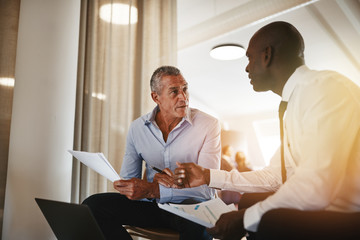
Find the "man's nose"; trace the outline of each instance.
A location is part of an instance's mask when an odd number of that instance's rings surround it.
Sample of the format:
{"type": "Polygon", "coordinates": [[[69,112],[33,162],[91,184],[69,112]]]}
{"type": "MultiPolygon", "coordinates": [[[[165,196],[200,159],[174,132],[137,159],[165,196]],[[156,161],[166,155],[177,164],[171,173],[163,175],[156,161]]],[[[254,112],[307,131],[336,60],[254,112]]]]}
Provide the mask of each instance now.
{"type": "Polygon", "coordinates": [[[185,100],[187,100],[187,95],[185,91],[181,91],[179,95],[179,98],[185,100]]]}

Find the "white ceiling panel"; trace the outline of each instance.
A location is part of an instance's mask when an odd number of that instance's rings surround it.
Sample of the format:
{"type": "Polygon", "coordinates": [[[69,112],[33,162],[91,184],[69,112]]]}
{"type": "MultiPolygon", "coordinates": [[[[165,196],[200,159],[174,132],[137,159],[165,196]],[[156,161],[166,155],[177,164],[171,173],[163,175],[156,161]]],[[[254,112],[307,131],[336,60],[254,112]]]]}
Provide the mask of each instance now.
{"type": "MultiPolygon", "coordinates": [[[[226,120],[228,117],[272,111],[276,111],[280,98],[271,92],[257,93],[253,91],[246,73],[247,58],[229,61],[221,61],[212,59],[209,55],[209,50],[216,45],[226,43],[234,43],[241,44],[246,48],[251,37],[261,26],[273,21],[286,21],[292,23],[303,35],[305,42],[305,59],[308,66],[314,69],[330,69],[335,70],[351,78],[359,84],[360,78],[360,49],[359,45],[360,41],[359,27],[360,5],[358,0],[337,1],[333,0],[324,0],[302,6],[261,19],[253,23],[244,25],[237,29],[203,40],[197,41],[178,50],[178,65],[188,82],[191,96],[190,101],[199,102],[222,119],[226,120]]],[[[211,29],[206,23],[211,23],[213,19],[218,19],[219,15],[226,16],[226,13],[235,9],[241,9],[245,6],[254,6],[252,1],[245,1],[223,0],[219,1],[193,0],[178,0],[178,11],[179,39],[190,37],[184,35],[192,32],[188,29],[196,30],[198,26],[206,26],[206,28],[211,29]]],[[[280,4],[282,1],[272,1],[280,4]]],[[[298,1],[300,5],[305,1],[298,1]]]]}

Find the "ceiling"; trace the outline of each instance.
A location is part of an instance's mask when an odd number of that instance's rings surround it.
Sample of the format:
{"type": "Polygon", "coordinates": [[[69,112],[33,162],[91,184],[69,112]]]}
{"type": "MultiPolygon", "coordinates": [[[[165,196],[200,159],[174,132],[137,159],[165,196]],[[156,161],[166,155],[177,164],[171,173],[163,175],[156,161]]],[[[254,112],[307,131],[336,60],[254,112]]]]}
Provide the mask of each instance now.
{"type": "Polygon", "coordinates": [[[261,27],[271,22],[280,20],[292,23],[303,35],[305,42],[305,62],[311,69],[330,69],[335,70],[351,78],[360,85],[360,0],[328,0],[312,1],[288,0],[178,0],[178,66],[189,84],[190,98],[190,105],[201,109],[225,121],[231,117],[270,112],[276,112],[280,97],[271,92],[254,92],[246,73],[247,57],[230,61],[221,61],[212,59],[209,54],[209,50],[214,46],[225,43],[233,43],[240,44],[247,48],[251,36],[261,27]]]}

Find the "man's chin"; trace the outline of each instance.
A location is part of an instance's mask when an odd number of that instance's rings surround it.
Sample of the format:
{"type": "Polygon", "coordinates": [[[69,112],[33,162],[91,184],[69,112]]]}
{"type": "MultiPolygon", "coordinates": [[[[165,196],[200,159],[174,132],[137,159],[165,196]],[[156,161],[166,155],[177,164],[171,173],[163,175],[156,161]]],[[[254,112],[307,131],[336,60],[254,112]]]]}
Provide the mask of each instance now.
{"type": "Polygon", "coordinates": [[[268,89],[264,89],[260,88],[255,85],[253,85],[253,90],[256,92],[264,92],[268,91],[268,89]]]}
{"type": "Polygon", "coordinates": [[[185,117],[187,113],[188,107],[179,107],[177,110],[178,115],[182,117],[185,117]]]}
{"type": "Polygon", "coordinates": [[[255,92],[259,92],[259,91],[255,85],[252,85],[252,87],[255,92]]]}

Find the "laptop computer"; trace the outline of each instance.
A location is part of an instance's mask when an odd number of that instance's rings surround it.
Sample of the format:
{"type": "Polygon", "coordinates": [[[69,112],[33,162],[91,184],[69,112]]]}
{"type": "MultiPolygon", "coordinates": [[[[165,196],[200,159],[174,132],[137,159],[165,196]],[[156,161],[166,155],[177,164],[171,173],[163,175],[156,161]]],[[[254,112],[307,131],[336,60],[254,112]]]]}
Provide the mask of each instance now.
{"type": "Polygon", "coordinates": [[[80,240],[84,239],[89,240],[106,240],[102,232],[90,210],[88,206],[50,200],[47,199],[35,198],[36,201],[46,219],[55,235],[59,240],[80,240]]]}

